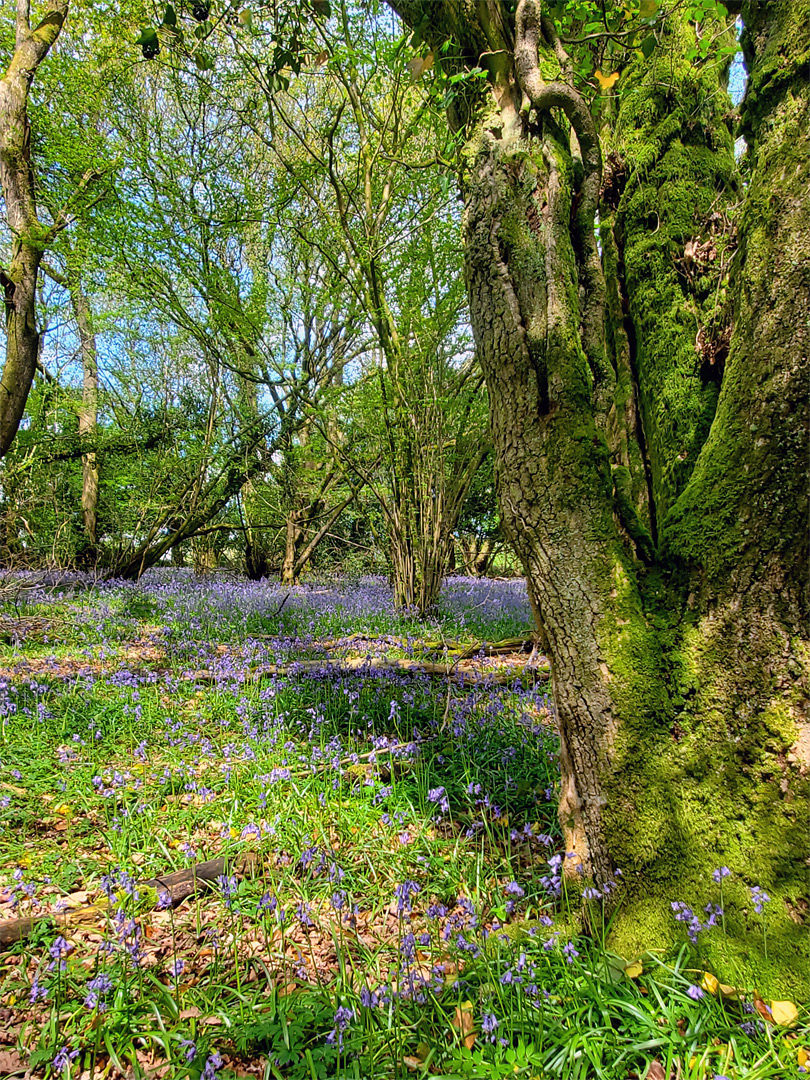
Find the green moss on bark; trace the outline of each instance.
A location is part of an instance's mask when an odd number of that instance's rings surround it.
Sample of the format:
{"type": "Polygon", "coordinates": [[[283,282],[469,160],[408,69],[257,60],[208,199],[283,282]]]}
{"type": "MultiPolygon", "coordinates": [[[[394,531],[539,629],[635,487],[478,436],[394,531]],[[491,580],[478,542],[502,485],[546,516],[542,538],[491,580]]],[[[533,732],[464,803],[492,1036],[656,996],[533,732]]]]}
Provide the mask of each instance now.
{"type": "Polygon", "coordinates": [[[810,993],[810,935],[805,923],[807,810],[810,791],[807,774],[793,753],[799,692],[783,680],[786,648],[800,665],[801,653],[777,631],[744,642],[748,666],[740,671],[739,659],[746,632],[736,603],[680,621],[673,615],[672,594],[654,578],[645,583],[646,615],[641,616],[633,582],[617,567],[614,576],[614,628],[604,619],[602,648],[613,679],[612,696],[620,718],[605,784],[605,824],[612,853],[623,874],[627,893],[612,923],[610,946],[628,959],[647,950],[675,950],[686,940],[685,927],[674,919],[671,903],[685,902],[704,923],[706,905],[723,902],[726,922],[701,932],[694,960],[728,983],[803,1001],[810,993]],[[771,897],[762,914],[756,912],[751,889],[757,885],[771,897]],[[722,865],[732,870],[721,893],[711,873],[722,865]],[[658,590],[661,616],[654,618],[653,596],[658,590]]]}
{"type": "Polygon", "coordinates": [[[616,145],[620,147],[629,175],[617,214],[617,234],[623,247],[625,280],[636,341],[635,367],[657,519],[662,520],[687,482],[711,426],[717,402],[717,382],[703,376],[697,343],[699,334],[710,335],[722,318],[724,296],[721,277],[725,263],[722,236],[710,234],[736,193],[736,169],[729,123],[730,105],[715,64],[694,65],[684,57],[684,45],[692,30],[686,25],[672,23],[664,47],[649,60],[633,65],[626,74],[616,132],[616,145]]]}

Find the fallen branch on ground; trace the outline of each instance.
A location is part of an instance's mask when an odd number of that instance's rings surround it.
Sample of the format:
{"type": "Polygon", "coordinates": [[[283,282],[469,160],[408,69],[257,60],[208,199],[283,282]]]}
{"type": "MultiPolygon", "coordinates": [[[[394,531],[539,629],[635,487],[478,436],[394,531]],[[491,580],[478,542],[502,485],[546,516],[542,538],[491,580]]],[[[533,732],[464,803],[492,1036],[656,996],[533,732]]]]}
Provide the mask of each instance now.
{"type": "MultiPolygon", "coordinates": [[[[517,669],[505,671],[492,671],[472,669],[460,669],[457,663],[444,664],[395,658],[375,658],[358,657],[350,658],[294,661],[287,664],[271,664],[247,670],[244,674],[244,682],[250,682],[272,676],[290,676],[321,671],[329,675],[352,674],[362,674],[366,672],[393,672],[400,671],[426,674],[432,677],[440,677],[464,685],[486,682],[503,685],[529,678],[533,681],[544,681],[550,677],[550,668],[546,662],[536,665],[529,663],[517,669]]],[[[232,676],[221,676],[209,669],[188,674],[182,681],[213,683],[232,676]]]]}
{"type": "MultiPolygon", "coordinates": [[[[154,889],[158,895],[168,893],[173,908],[192,895],[201,887],[211,888],[221,876],[232,873],[239,877],[245,875],[255,862],[255,853],[248,852],[235,859],[221,857],[193,865],[187,868],[141,882],[141,887],[154,889]]],[[[0,921],[0,949],[6,948],[28,937],[36,927],[46,926],[56,929],[68,929],[72,926],[95,922],[107,912],[108,906],[106,901],[63,911],[0,921]]]]}

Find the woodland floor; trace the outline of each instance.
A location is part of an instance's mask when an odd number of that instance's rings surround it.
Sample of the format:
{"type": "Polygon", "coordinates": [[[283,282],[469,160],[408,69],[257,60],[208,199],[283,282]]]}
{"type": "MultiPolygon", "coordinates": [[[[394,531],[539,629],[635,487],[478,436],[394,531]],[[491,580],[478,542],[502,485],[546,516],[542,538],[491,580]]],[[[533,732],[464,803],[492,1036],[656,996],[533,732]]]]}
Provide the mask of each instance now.
{"type": "Polygon", "coordinates": [[[450,579],[435,617],[423,621],[393,611],[388,587],[380,579],[323,582],[291,589],[232,578],[155,571],[136,585],[6,575],[0,588],[0,1005],[0,1076],[272,1078],[391,1077],[752,1078],[799,1076],[808,1061],[807,1013],[739,991],[724,994],[690,959],[687,940],[677,956],[616,957],[601,947],[601,902],[594,899],[588,937],[576,934],[560,886],[561,842],[556,821],[556,746],[545,659],[533,652],[530,613],[522,582],[450,579]]]}

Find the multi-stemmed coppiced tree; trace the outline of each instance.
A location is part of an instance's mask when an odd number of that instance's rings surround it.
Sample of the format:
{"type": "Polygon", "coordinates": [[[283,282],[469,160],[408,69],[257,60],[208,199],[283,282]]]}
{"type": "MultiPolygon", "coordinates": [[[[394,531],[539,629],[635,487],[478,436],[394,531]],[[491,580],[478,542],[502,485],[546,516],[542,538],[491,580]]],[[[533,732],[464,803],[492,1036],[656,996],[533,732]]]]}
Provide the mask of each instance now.
{"type": "Polygon", "coordinates": [[[316,61],[281,88],[255,63],[255,43],[235,47],[247,73],[267,101],[273,128],[261,110],[244,111],[270,156],[287,175],[290,192],[287,220],[292,229],[343,281],[373,342],[362,370],[378,403],[373,429],[380,433],[370,454],[376,468],[344,453],[348,466],[378,497],[389,536],[392,576],[397,604],[425,612],[435,603],[448,562],[464,495],[485,452],[480,411],[480,382],[462,336],[465,308],[454,214],[442,157],[445,141],[436,134],[435,111],[412,86],[403,62],[404,40],[394,41],[380,11],[372,21],[350,3],[339,3],[329,26],[321,20],[309,48],[316,61]]]}

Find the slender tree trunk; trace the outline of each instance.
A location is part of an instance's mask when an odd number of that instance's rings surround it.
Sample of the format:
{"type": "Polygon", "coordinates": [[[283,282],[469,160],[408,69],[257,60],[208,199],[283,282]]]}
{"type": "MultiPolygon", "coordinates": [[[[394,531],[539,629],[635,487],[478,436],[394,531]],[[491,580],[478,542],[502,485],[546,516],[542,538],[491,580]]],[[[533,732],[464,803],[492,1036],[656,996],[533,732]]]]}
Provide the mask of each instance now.
{"type": "Polygon", "coordinates": [[[417,576],[416,561],[410,536],[404,527],[394,524],[390,529],[390,554],[394,600],[395,607],[412,610],[416,607],[417,593],[417,576]]]}
{"type": "MultiPolygon", "coordinates": [[[[40,264],[45,273],[68,291],[79,336],[83,376],[82,402],[78,414],[78,432],[80,440],[92,440],[97,433],[98,417],[98,369],[96,339],[90,306],[82,286],[81,273],[76,256],[67,239],[63,236],[61,245],[67,268],[66,273],[61,273],[44,261],[40,264]]],[[[83,520],[88,541],[88,548],[84,555],[94,562],[96,556],[97,536],[97,520],[99,489],[99,465],[96,450],[89,450],[82,454],[82,488],[81,503],[83,520]]]]}
{"type": "Polygon", "coordinates": [[[285,551],[282,563],[281,580],[282,584],[293,584],[297,581],[295,571],[297,550],[303,531],[301,525],[302,511],[293,509],[287,513],[285,528],[285,551]]]}
{"type": "MultiPolygon", "coordinates": [[[[79,333],[82,359],[83,377],[82,403],[79,413],[79,438],[90,439],[96,436],[98,421],[98,373],[96,340],[90,308],[78,277],[70,283],[70,295],[79,333]]],[[[82,514],[91,552],[95,552],[98,540],[97,525],[99,486],[99,465],[96,450],[90,450],[82,455],[82,514]]]]}
{"type": "Polygon", "coordinates": [[[6,356],[0,381],[0,458],[8,451],[21,421],[39,357],[40,334],[37,327],[36,296],[38,272],[45,244],[54,237],[53,229],[42,227],[37,216],[34,178],[31,160],[31,133],[27,110],[29,89],[38,68],[60,33],[68,8],[67,0],[51,0],[39,25],[32,30],[29,21],[29,2],[18,0],[17,9],[15,50],[8,68],[0,83],[0,180],[8,225],[12,235],[11,261],[7,269],[0,269],[0,281],[5,293],[6,356]]]}

